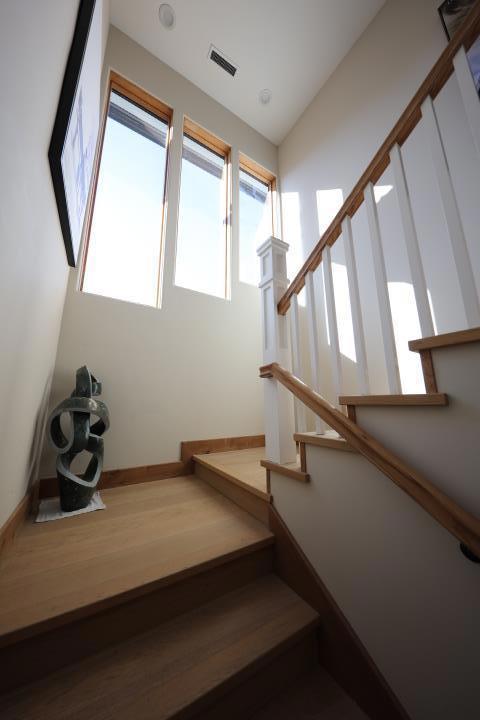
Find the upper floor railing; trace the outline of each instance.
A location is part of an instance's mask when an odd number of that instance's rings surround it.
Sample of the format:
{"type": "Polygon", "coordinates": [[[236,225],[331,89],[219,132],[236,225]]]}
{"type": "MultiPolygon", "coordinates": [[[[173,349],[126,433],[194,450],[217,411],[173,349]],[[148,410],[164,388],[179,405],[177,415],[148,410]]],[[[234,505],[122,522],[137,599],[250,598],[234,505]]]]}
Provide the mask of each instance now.
{"type": "MultiPolygon", "coordinates": [[[[376,183],[392,161],[394,172],[402,173],[399,158],[399,150],[423,116],[431,126],[430,131],[435,134],[438,130],[433,123],[435,112],[432,105],[433,100],[444,86],[452,73],[456,73],[470,126],[473,133],[477,149],[480,154],[480,127],[478,123],[478,104],[472,98],[472,82],[466,56],[467,52],[480,33],[480,2],[477,2],[432,69],[354,187],[349,195],[296,276],[278,302],[278,313],[285,314],[290,305],[292,297],[300,292],[305,285],[308,273],[316,269],[320,263],[325,249],[332,246],[345,229],[344,223],[350,219],[364,202],[369,200],[368,186],[376,183]]],[[[428,330],[425,335],[434,334],[428,330]]],[[[480,323],[475,321],[472,325],[480,323]]]]}

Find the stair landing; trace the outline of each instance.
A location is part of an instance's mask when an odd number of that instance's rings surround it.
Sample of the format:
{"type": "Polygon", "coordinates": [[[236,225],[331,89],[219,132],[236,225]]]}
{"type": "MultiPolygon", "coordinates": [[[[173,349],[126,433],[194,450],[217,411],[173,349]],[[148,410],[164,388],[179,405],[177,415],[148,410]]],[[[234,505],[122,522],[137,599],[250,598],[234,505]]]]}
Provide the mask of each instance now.
{"type": "Polygon", "coordinates": [[[2,555],[0,567],[0,647],[86,616],[221,564],[229,560],[273,543],[273,536],[267,528],[195,476],[189,476],[103,490],[101,495],[108,509],[52,522],[36,524],[31,520],[20,529],[12,546],[2,555]]]}

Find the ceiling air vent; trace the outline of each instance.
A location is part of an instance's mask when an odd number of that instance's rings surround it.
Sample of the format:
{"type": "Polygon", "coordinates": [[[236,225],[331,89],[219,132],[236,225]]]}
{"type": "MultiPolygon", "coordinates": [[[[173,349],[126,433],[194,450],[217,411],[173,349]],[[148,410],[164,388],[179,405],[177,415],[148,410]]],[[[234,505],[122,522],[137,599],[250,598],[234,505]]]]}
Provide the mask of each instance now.
{"type": "Polygon", "coordinates": [[[230,62],[220,50],[211,45],[208,54],[209,58],[229,74],[233,77],[237,71],[237,67],[230,62]]]}

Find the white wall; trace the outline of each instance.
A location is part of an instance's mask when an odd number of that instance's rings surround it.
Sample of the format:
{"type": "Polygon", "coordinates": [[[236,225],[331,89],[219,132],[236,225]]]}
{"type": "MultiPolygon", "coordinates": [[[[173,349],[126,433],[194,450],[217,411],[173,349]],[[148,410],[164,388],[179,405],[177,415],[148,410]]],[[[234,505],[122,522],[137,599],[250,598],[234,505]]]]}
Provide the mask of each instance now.
{"type": "MultiPolygon", "coordinates": [[[[467,560],[460,551],[458,541],[397,486],[359,454],[307,445],[307,468],[312,482],[303,485],[272,472],[271,479],[275,506],[408,713],[412,720],[476,720],[480,715],[478,681],[480,670],[479,566],[467,560]]],[[[450,395],[451,405],[443,408],[358,408],[358,423],[478,518],[480,506],[478,431],[480,424],[480,394],[478,388],[480,343],[434,350],[434,364],[440,387],[450,395]]]]}
{"type": "MultiPolygon", "coordinates": [[[[438,0],[389,0],[324,86],[279,148],[279,166],[282,188],[283,238],[293,247],[289,262],[289,276],[293,277],[397,120],[446,45],[446,38],[437,12],[438,0]]],[[[462,329],[466,323],[438,192],[433,173],[424,129],[421,124],[403,147],[407,176],[412,192],[414,215],[438,332],[462,329]]],[[[408,352],[407,340],[420,335],[395,193],[390,168],[378,182],[389,192],[378,202],[379,214],[404,392],[422,392],[423,388],[418,357],[408,352]]],[[[435,102],[464,221],[467,238],[480,290],[480,261],[478,240],[480,164],[476,156],[456,83],[452,78],[435,102]]],[[[357,261],[372,392],[388,392],[365,208],[361,207],[352,222],[357,261]]],[[[357,393],[354,358],[348,348],[351,343],[351,325],[347,312],[339,316],[346,393],[357,393]]],[[[320,307],[320,329],[323,347],[324,393],[333,400],[323,302],[322,271],[320,267],[316,274],[320,307]]],[[[337,303],[342,301],[343,241],[341,237],[332,248],[332,259],[339,274],[334,278],[337,303]]]]}
{"type": "MultiPolygon", "coordinates": [[[[77,288],[78,274],[72,271],[70,276],[53,383],[52,405],[71,393],[76,368],[85,363],[103,382],[103,398],[110,408],[111,427],[105,438],[105,469],[160,463],[178,459],[180,442],[184,440],[263,433],[263,394],[258,372],[261,361],[261,321],[258,288],[238,282],[238,226],[233,228],[231,301],[227,301],[177,287],[173,284],[183,115],[187,115],[230,144],[235,164],[239,150],[276,174],[277,148],[242,121],[114,27],[111,26],[105,60],[105,77],[110,67],[170,105],[174,109],[173,134],[167,192],[168,200],[163,297],[161,309],[145,307],[79,292],[77,288]]],[[[42,475],[52,474],[54,467],[52,455],[47,450],[42,466],[42,475]]],[[[236,189],[233,185],[233,216],[237,213],[236,189]]]]}
{"type": "MultiPolygon", "coordinates": [[[[67,263],[50,176],[47,153],[67,57],[72,38],[78,7],[77,0],[50,0],[43,2],[5,0],[0,5],[0,134],[2,171],[0,179],[0,300],[1,345],[0,366],[0,459],[1,471],[0,494],[0,527],[23,497],[38,468],[39,441],[55,358],[67,278],[67,263]]],[[[104,18],[109,13],[104,7],[104,18]]]]}

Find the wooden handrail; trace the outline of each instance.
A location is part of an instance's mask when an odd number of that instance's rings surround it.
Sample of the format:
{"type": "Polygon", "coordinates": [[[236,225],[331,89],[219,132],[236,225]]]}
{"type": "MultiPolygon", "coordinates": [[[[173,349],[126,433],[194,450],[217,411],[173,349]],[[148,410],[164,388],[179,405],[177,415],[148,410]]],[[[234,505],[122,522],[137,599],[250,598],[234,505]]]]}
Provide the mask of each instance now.
{"type": "Polygon", "coordinates": [[[364,190],[369,182],[375,184],[389,165],[389,154],[395,144],[402,145],[409,136],[421,118],[421,105],[428,96],[435,98],[448,80],[453,70],[453,60],[460,47],[464,46],[467,51],[480,33],[480,0],[478,0],[424,81],[392,130],[345,201],[341,208],[327,229],[278,303],[278,313],[284,315],[288,310],[292,296],[299,293],[304,286],[307,273],[316,269],[321,262],[323,249],[327,246],[332,246],[340,235],[342,222],[347,216],[352,217],[362,204],[364,190]]]}
{"type": "Polygon", "coordinates": [[[383,445],[336,409],[299,379],[276,363],[260,367],[260,378],[275,378],[316,414],[318,415],[353,447],[363,455],[420,505],[445,528],[480,558],[480,520],[463,509],[419,473],[411,468],[383,445]]]}

